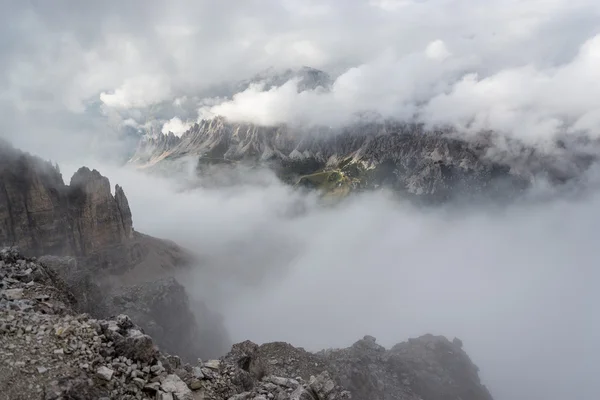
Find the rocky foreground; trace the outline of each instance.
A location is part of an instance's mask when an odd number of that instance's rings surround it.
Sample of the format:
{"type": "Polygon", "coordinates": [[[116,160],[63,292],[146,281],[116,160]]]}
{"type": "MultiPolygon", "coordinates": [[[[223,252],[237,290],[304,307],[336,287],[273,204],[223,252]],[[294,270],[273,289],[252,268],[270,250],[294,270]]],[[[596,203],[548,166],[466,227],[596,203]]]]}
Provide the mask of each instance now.
{"type": "Polygon", "coordinates": [[[476,367],[462,349],[458,338],[451,342],[445,338],[428,335],[399,344],[388,350],[378,345],[374,338],[367,336],[347,349],[329,350],[314,354],[285,343],[270,343],[259,346],[249,341],[234,345],[232,351],[220,360],[198,361],[192,365],[182,363],[179,357],[162,353],[150,337],[127,316],[122,314],[107,320],[92,319],[88,314],[75,314],[73,305],[74,297],[60,276],[34,258],[25,258],[14,249],[3,249],[0,254],[0,399],[154,399],[165,400],[218,399],[264,399],[329,400],[347,399],[464,400],[491,400],[491,395],[479,381],[476,367]]]}

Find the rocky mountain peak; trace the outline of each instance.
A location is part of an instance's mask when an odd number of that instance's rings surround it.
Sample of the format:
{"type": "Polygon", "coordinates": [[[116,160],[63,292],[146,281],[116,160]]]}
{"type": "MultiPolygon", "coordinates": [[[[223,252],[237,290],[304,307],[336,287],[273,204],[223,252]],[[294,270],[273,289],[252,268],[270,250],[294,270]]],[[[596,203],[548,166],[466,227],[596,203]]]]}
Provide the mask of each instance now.
{"type": "Polygon", "coordinates": [[[86,167],[81,167],[71,179],[69,187],[69,203],[74,206],[70,208],[73,218],[75,230],[81,232],[79,246],[83,250],[81,254],[90,254],[108,246],[121,244],[132,238],[133,229],[131,212],[124,192],[117,184],[114,197],[111,192],[109,179],[103,176],[96,170],[91,170],[86,167]]]}
{"type": "Polygon", "coordinates": [[[0,147],[0,245],[17,246],[22,253],[28,256],[38,256],[55,274],[63,279],[73,298],[78,311],[87,312],[98,317],[105,317],[125,311],[135,316],[139,324],[152,333],[162,348],[175,350],[183,356],[196,357],[225,351],[229,342],[219,319],[199,300],[192,307],[184,288],[171,277],[177,270],[188,268],[193,256],[173,243],[141,234],[133,229],[132,214],[128,200],[122,187],[116,184],[112,195],[109,179],[96,170],[82,167],[72,177],[69,185],[65,185],[58,168],[50,163],[6,145],[0,147]]]}
{"type": "Polygon", "coordinates": [[[155,170],[168,169],[182,159],[197,159],[199,173],[206,164],[234,165],[240,163],[260,164],[274,170],[283,181],[300,186],[320,189],[326,192],[343,195],[355,190],[374,189],[384,186],[406,195],[437,201],[469,193],[512,193],[520,190],[529,183],[527,177],[514,173],[505,163],[486,158],[486,148],[453,137],[444,131],[428,131],[421,125],[393,121],[361,122],[334,129],[327,127],[301,128],[286,125],[270,126],[230,122],[221,116],[195,125],[178,140],[165,147],[166,138],[143,142],[130,162],[140,167],[155,170]]]}
{"type": "Polygon", "coordinates": [[[302,127],[289,125],[265,126],[248,123],[230,121],[223,117],[216,117],[194,125],[176,141],[164,137],[142,142],[130,163],[138,167],[160,173],[172,173],[173,169],[194,160],[199,174],[207,170],[206,165],[228,167],[243,164],[259,165],[272,169],[285,183],[319,190],[334,197],[344,196],[352,192],[385,187],[407,198],[434,203],[470,198],[485,198],[503,201],[517,197],[539,180],[558,185],[574,181],[585,173],[598,157],[590,149],[598,149],[600,145],[597,141],[584,147],[575,139],[560,141],[541,148],[489,131],[475,137],[469,137],[449,128],[428,128],[418,123],[409,123],[392,120],[362,120],[339,127],[316,126],[302,127]]]}
{"type": "Polygon", "coordinates": [[[115,195],[114,197],[117,204],[118,209],[121,214],[121,219],[123,223],[123,227],[124,231],[126,237],[130,239],[133,237],[133,228],[132,215],[127,198],[121,186],[117,184],[115,187],[115,195]]]}
{"type": "Polygon", "coordinates": [[[298,68],[291,68],[280,70],[273,68],[269,68],[258,73],[251,78],[238,83],[235,87],[234,93],[243,91],[247,89],[253,84],[264,84],[266,90],[274,87],[279,87],[285,84],[291,80],[296,80],[299,92],[321,88],[326,90],[330,89],[334,81],[331,76],[324,71],[307,66],[303,66],[298,68]]]}
{"type": "Polygon", "coordinates": [[[3,145],[2,150],[4,156],[0,160],[0,244],[15,245],[28,254],[80,255],[88,255],[106,247],[122,244],[131,239],[133,231],[131,212],[124,192],[120,187],[115,189],[115,197],[111,193],[109,180],[97,171],[82,167],[74,174],[68,186],[63,183],[62,176],[56,167],[38,158],[3,145]]]}
{"type": "Polygon", "coordinates": [[[101,182],[100,185],[106,185],[109,189],[110,185],[107,178],[101,175],[99,171],[95,170],[91,170],[85,166],[78,169],[72,177],[70,181],[70,186],[79,186],[86,185],[92,183],[101,182]]]}

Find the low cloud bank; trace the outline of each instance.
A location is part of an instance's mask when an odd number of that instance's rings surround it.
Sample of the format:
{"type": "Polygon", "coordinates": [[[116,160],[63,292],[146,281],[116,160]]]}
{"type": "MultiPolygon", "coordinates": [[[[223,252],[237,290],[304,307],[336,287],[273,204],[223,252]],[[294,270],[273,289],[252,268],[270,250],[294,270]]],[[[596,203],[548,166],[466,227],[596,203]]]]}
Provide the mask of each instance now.
{"type": "Polygon", "coordinates": [[[206,299],[212,308],[222,312],[233,339],[260,342],[282,340],[314,350],[348,345],[365,334],[374,335],[385,346],[428,332],[464,339],[466,350],[481,369],[481,376],[498,400],[560,399],[593,399],[600,388],[594,373],[599,346],[600,322],[594,309],[599,301],[596,234],[600,218],[600,191],[573,198],[560,196],[534,204],[526,201],[505,208],[475,207],[468,211],[448,208],[421,209],[389,199],[382,193],[363,194],[335,207],[323,207],[314,197],[301,194],[272,180],[261,179],[262,184],[237,185],[225,188],[200,188],[184,191],[179,184],[128,170],[97,166],[115,182],[123,184],[133,210],[135,229],[145,233],[169,238],[197,252],[204,259],[193,275],[183,280],[192,294],[206,299]]]}
{"type": "Polygon", "coordinates": [[[385,53],[375,60],[349,69],[336,79],[330,91],[321,88],[298,92],[298,80],[291,80],[279,87],[267,87],[258,83],[218,104],[200,108],[200,117],[224,116],[233,121],[270,125],[289,123],[340,125],[353,121],[358,113],[373,112],[384,118],[421,121],[431,125],[451,125],[463,132],[477,133],[483,130],[494,130],[531,143],[542,142],[559,134],[586,134],[594,138],[600,136],[600,99],[597,95],[600,91],[600,34],[581,43],[578,53],[560,65],[544,66],[528,63],[503,69],[491,74],[484,74],[479,57],[468,54],[453,55],[443,40],[431,41],[423,51],[406,54],[385,53]]]}

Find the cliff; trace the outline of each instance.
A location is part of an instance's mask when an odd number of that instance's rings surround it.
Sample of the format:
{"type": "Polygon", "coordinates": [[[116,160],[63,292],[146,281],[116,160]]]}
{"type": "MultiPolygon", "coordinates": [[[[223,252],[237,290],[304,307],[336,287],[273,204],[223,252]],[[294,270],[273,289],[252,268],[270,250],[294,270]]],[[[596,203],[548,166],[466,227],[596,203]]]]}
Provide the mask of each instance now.
{"type": "Polygon", "coordinates": [[[86,256],[108,247],[123,244],[133,238],[133,230],[131,212],[123,190],[117,185],[113,197],[108,179],[95,170],[91,171],[85,167],[79,169],[71,179],[70,185],[65,185],[57,167],[38,158],[12,148],[7,144],[0,143],[0,244],[17,246],[25,253],[35,255],[45,254],[86,256]]]}
{"type": "Polygon", "coordinates": [[[221,320],[202,304],[193,308],[183,286],[172,278],[178,270],[190,268],[193,258],[190,253],[171,242],[139,233],[133,229],[132,214],[123,189],[117,184],[112,195],[109,180],[97,171],[82,167],[71,178],[69,185],[65,185],[57,167],[36,157],[13,148],[5,142],[0,142],[0,245],[16,246],[26,256],[38,256],[45,265],[64,281],[73,297],[73,305],[78,312],[85,312],[99,318],[104,318],[124,312],[136,315],[138,323],[153,334],[160,346],[169,351],[175,351],[187,358],[213,356],[225,351],[230,344],[221,320]]]}

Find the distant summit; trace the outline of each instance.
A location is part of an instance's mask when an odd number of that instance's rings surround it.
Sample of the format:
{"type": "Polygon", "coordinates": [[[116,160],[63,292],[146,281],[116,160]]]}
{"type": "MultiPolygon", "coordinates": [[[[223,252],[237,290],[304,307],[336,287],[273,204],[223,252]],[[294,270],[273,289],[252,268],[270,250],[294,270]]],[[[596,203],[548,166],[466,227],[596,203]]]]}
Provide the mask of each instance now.
{"type": "Polygon", "coordinates": [[[323,71],[306,66],[293,69],[287,69],[280,71],[273,68],[269,68],[256,74],[252,78],[239,82],[235,87],[235,92],[241,92],[245,90],[253,84],[264,83],[267,90],[273,87],[279,87],[283,85],[287,82],[294,79],[298,79],[298,91],[314,90],[320,87],[326,90],[330,89],[334,81],[329,74],[323,71]]]}

